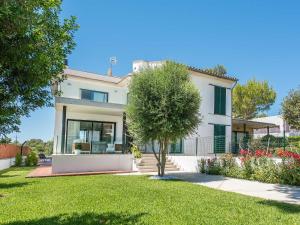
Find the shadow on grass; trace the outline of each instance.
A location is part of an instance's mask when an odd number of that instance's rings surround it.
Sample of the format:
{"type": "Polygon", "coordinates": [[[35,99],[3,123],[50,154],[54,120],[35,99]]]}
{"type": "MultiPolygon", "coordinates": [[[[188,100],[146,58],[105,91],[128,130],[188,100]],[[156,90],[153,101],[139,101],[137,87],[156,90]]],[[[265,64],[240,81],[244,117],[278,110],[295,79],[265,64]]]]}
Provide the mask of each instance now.
{"type": "Polygon", "coordinates": [[[16,177],[20,175],[5,175],[1,174],[3,175],[0,174],[0,179],[3,178],[7,178],[16,177]]]}
{"type": "Polygon", "coordinates": [[[13,183],[0,183],[0,189],[4,189],[15,188],[22,187],[29,184],[28,182],[17,182],[13,183]]]}
{"type": "Polygon", "coordinates": [[[276,207],[282,211],[284,212],[291,213],[300,213],[300,205],[293,204],[289,204],[275,201],[269,200],[263,200],[258,203],[266,206],[276,207]]]}
{"type": "Polygon", "coordinates": [[[125,224],[129,225],[138,224],[144,224],[140,222],[141,217],[147,213],[132,214],[114,213],[104,213],[100,214],[92,213],[85,213],[83,214],[78,214],[68,215],[64,214],[56,216],[38,219],[35,220],[19,221],[8,223],[5,225],[72,225],[76,224],[85,225],[97,225],[101,224],[106,225],[114,225],[125,224]]]}

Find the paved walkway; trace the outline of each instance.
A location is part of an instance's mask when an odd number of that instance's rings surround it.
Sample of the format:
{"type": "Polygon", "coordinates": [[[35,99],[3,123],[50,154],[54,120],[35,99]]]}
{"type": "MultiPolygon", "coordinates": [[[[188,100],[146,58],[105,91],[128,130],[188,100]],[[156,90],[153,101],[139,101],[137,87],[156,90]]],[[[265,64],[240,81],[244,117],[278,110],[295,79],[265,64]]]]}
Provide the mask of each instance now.
{"type": "Polygon", "coordinates": [[[205,175],[197,173],[172,173],[172,176],[178,177],[180,179],[200,185],[231,192],[234,192],[246,195],[263,198],[267,199],[280,201],[288,203],[299,204],[300,206],[300,187],[286,185],[274,184],[268,184],[255,181],[251,181],[239,179],[230,178],[221,176],[209,175],[205,175]]]}
{"type": "Polygon", "coordinates": [[[36,168],[25,177],[28,178],[40,178],[47,177],[66,176],[76,176],[89,175],[108,174],[117,174],[128,173],[131,171],[108,171],[90,172],[78,172],[62,173],[56,174],[52,173],[52,166],[50,165],[41,165],[36,168]]]}

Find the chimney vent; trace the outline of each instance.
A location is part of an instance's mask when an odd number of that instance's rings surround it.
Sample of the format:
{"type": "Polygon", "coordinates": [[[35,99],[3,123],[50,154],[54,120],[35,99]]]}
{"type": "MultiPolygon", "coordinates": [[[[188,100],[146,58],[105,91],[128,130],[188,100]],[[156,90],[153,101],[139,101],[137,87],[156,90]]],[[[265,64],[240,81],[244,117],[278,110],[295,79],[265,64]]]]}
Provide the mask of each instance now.
{"type": "Polygon", "coordinates": [[[112,77],[112,68],[110,67],[107,72],[107,75],[111,77],[112,77]]]}

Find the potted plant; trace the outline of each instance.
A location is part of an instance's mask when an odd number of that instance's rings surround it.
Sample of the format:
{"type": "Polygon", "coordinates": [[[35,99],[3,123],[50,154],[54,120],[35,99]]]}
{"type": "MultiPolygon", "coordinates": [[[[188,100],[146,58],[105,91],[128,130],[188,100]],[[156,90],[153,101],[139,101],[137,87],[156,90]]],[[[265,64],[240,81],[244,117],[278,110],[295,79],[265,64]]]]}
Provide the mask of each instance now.
{"type": "Polygon", "coordinates": [[[138,147],[135,145],[134,145],[131,147],[131,151],[134,157],[137,164],[139,165],[141,162],[142,158],[142,154],[138,147]]]}
{"type": "Polygon", "coordinates": [[[76,155],[80,155],[81,153],[82,148],[82,144],[80,143],[75,143],[75,147],[74,154],[76,155]]]}

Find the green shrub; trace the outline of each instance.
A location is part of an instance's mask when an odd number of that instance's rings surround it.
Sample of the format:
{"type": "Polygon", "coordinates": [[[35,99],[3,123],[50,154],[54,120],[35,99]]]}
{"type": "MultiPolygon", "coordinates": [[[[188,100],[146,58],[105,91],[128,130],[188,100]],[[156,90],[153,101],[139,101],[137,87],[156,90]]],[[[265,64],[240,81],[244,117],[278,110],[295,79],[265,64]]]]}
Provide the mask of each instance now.
{"type": "Polygon", "coordinates": [[[221,175],[222,168],[220,163],[218,159],[216,158],[212,158],[214,159],[208,159],[207,162],[207,174],[214,175],[221,175]]]}
{"type": "Polygon", "coordinates": [[[296,161],[284,160],[283,163],[280,164],[280,183],[294,185],[300,185],[300,163],[296,161]]]}
{"type": "Polygon", "coordinates": [[[261,141],[265,148],[267,148],[269,143],[269,147],[271,148],[275,148],[282,147],[285,145],[283,144],[288,145],[288,139],[283,137],[276,137],[272,135],[265,135],[265,136],[261,138],[261,141]]]}
{"type": "Polygon", "coordinates": [[[131,149],[130,149],[132,154],[133,154],[136,159],[137,157],[137,159],[142,157],[142,154],[138,147],[136,145],[132,145],[131,149]]]}
{"type": "Polygon", "coordinates": [[[25,160],[25,165],[28,166],[36,166],[38,162],[38,158],[36,153],[33,151],[31,151],[27,156],[25,160]]]}
{"type": "Polygon", "coordinates": [[[22,164],[22,157],[20,153],[17,153],[15,159],[15,166],[21,166],[22,164]]]}
{"type": "Polygon", "coordinates": [[[199,160],[198,159],[198,164],[200,169],[200,173],[203,173],[203,175],[206,171],[205,167],[206,163],[206,160],[202,158],[199,160]]]}
{"type": "Polygon", "coordinates": [[[255,160],[254,158],[250,156],[245,156],[247,157],[243,158],[242,163],[242,170],[241,177],[247,179],[251,179],[254,172],[254,168],[253,165],[255,160]]]}
{"type": "Polygon", "coordinates": [[[256,159],[256,163],[252,164],[254,165],[253,172],[251,179],[263,182],[270,183],[279,183],[279,169],[276,163],[271,159],[267,157],[263,157],[256,159]]]}
{"type": "Polygon", "coordinates": [[[220,158],[221,164],[221,169],[222,167],[221,173],[222,175],[232,177],[241,177],[241,170],[239,166],[237,164],[235,159],[232,154],[228,154],[230,153],[226,154],[222,157],[220,158]]]}
{"type": "Polygon", "coordinates": [[[300,136],[291,136],[287,138],[289,139],[288,140],[290,144],[296,147],[300,148],[300,136]]]}

